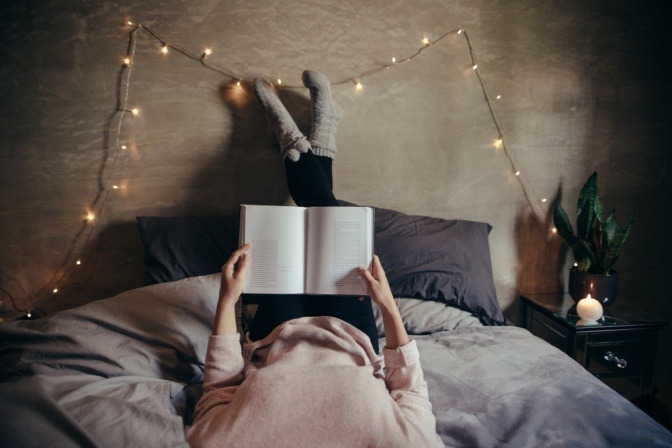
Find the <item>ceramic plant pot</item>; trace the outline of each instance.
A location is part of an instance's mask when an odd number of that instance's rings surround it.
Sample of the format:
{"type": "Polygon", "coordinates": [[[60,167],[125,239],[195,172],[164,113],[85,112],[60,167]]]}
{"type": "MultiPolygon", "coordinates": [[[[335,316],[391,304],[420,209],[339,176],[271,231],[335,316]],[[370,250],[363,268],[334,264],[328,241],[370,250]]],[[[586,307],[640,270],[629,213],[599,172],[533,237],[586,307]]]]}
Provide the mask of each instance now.
{"type": "Polygon", "coordinates": [[[596,274],[581,272],[574,267],[569,270],[569,282],[568,287],[569,293],[573,300],[577,302],[589,294],[604,306],[608,306],[614,302],[616,297],[618,282],[618,275],[617,271],[612,270],[607,274],[596,274]]]}

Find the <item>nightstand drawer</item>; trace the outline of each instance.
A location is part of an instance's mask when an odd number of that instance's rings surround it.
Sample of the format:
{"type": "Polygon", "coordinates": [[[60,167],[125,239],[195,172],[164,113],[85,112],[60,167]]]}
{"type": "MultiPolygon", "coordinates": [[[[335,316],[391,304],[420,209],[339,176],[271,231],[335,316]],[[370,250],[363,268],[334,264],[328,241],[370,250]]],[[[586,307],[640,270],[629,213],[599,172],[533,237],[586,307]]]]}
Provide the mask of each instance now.
{"type": "Polygon", "coordinates": [[[642,345],[642,341],[624,341],[622,342],[611,342],[589,343],[587,346],[586,361],[585,366],[590,372],[597,376],[603,377],[622,376],[637,376],[641,375],[646,359],[643,355],[647,352],[642,345]]]}

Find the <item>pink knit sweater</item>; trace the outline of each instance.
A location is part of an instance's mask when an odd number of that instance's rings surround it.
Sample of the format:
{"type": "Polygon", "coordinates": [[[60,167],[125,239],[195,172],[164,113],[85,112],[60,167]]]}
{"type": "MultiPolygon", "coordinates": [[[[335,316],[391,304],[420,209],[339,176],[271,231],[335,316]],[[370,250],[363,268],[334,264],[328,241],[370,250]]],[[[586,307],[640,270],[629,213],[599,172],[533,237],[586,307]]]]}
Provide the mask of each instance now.
{"type": "Polygon", "coordinates": [[[436,421],[431,408],[415,342],[411,342],[395,350],[383,349],[384,360],[374,352],[367,335],[345,322],[331,317],[307,317],[286,322],[261,341],[246,342],[242,351],[238,335],[210,337],[206,359],[203,395],[196,407],[194,422],[186,433],[191,447],[229,446],[265,447],[444,447],[435,430],[436,421]]]}

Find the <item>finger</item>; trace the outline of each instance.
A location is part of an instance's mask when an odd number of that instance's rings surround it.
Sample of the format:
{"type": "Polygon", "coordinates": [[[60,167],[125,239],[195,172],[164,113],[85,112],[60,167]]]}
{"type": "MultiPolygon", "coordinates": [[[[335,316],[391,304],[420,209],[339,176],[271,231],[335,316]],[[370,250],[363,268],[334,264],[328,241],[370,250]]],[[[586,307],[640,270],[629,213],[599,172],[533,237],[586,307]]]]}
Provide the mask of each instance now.
{"type": "Polygon", "coordinates": [[[376,280],[366,268],[360,267],[359,270],[360,276],[362,277],[365,282],[367,286],[367,288],[370,288],[375,285],[377,281],[376,280]]]}
{"type": "Polygon", "coordinates": [[[235,267],[237,262],[238,262],[242,255],[246,253],[251,247],[251,243],[247,243],[242,246],[231,254],[231,255],[225,264],[223,268],[229,271],[235,271],[235,267]]]}
{"type": "Polygon", "coordinates": [[[373,263],[373,267],[372,268],[374,276],[378,281],[383,282],[387,282],[386,275],[379,258],[377,255],[374,255],[373,263]]]}
{"type": "Polygon", "coordinates": [[[250,264],[250,257],[248,253],[243,253],[239,259],[238,262],[237,269],[235,272],[236,277],[241,276],[245,276],[250,264]]]}

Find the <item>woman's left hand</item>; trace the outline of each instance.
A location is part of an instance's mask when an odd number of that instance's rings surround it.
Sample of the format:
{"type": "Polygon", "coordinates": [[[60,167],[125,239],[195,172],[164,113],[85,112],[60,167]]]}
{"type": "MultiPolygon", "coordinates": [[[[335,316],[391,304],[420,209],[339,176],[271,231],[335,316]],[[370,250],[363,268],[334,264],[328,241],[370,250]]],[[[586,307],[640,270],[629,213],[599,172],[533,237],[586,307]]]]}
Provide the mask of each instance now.
{"type": "Polygon", "coordinates": [[[223,305],[230,304],[235,304],[242,293],[246,280],[246,276],[250,263],[250,258],[247,252],[251,247],[251,243],[247,243],[239,248],[238,250],[234,251],[222,268],[221,282],[220,287],[219,300],[223,305]]]}

